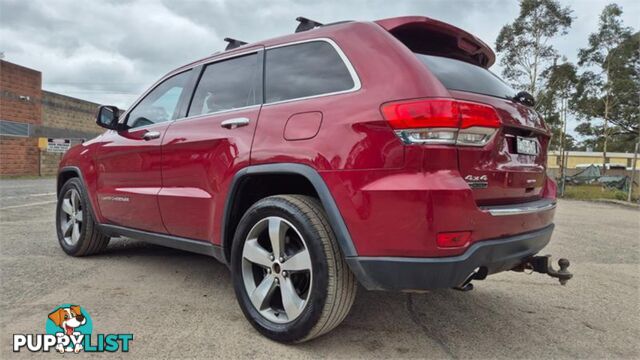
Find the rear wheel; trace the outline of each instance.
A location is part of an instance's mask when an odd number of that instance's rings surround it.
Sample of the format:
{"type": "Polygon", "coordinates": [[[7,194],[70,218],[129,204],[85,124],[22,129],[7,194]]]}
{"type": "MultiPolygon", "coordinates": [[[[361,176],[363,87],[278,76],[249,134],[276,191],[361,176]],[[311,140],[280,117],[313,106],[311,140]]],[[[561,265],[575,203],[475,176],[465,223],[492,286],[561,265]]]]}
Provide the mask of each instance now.
{"type": "Polygon", "coordinates": [[[77,178],[71,178],[65,183],[60,191],[56,211],[56,225],[59,242],[63,250],[68,254],[74,256],[83,256],[97,253],[106,248],[110,238],[102,233],[95,222],[93,214],[89,205],[89,201],[84,190],[82,182],[77,178]]]}
{"type": "Polygon", "coordinates": [[[302,342],[319,336],[335,328],[347,315],[355,297],[356,283],[341,254],[335,238],[320,204],[314,198],[297,195],[277,195],[260,200],[247,211],[238,225],[232,248],[232,273],[235,291],[240,305],[246,317],[259,332],[274,340],[284,342],[302,342]]]}

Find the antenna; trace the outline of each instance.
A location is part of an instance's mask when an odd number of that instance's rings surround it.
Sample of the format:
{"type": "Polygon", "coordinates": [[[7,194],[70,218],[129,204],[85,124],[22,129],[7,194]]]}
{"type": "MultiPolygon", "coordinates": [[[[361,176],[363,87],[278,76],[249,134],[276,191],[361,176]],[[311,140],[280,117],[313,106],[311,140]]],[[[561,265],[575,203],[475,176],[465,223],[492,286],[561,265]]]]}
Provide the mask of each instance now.
{"type": "Polygon", "coordinates": [[[225,51],[228,50],[234,49],[247,44],[247,42],[246,42],[228,37],[223,39],[225,40],[223,41],[228,42],[228,44],[225,49],[225,51]]]}
{"type": "Polygon", "coordinates": [[[295,31],[295,33],[306,31],[322,26],[323,24],[313,20],[303,17],[298,17],[297,16],[296,21],[300,22],[295,31]]]}

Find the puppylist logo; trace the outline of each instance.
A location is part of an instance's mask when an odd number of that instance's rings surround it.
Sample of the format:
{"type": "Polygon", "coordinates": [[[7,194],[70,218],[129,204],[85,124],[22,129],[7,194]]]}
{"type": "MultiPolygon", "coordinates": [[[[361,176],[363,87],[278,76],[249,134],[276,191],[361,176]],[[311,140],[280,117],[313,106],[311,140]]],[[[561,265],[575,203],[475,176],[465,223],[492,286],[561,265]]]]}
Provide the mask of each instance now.
{"type": "Polygon", "coordinates": [[[133,334],[97,334],[93,334],[93,322],[87,311],[78,305],[62,304],[54,309],[48,316],[45,327],[46,334],[13,334],[13,352],[19,352],[23,349],[33,352],[48,352],[54,350],[60,353],[100,352],[128,352],[130,343],[133,339],[133,334]]]}

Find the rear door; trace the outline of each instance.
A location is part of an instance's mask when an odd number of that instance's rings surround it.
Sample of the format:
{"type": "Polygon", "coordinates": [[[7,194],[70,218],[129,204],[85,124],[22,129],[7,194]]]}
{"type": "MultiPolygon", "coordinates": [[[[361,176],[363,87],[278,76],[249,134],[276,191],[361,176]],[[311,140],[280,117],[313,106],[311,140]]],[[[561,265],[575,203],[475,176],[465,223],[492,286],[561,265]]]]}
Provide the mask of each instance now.
{"type": "Polygon", "coordinates": [[[95,160],[97,168],[97,198],[101,213],[111,224],[159,233],[166,233],[160,216],[157,199],[157,195],[161,187],[161,141],[171,121],[181,116],[180,104],[183,99],[191,77],[191,71],[186,71],[170,77],[157,85],[142,98],[125,116],[126,129],[119,131],[108,131],[102,137],[102,146],[96,151],[95,160]]]}
{"type": "Polygon", "coordinates": [[[476,201],[480,205],[490,205],[530,201],[539,198],[545,180],[546,154],[550,133],[539,114],[532,108],[514,101],[515,91],[487,69],[467,62],[439,56],[415,54],[443,84],[455,99],[487,104],[495,108],[502,124],[489,143],[483,147],[463,146],[458,147],[459,169],[462,175],[472,187],[476,201]]]}
{"type": "Polygon", "coordinates": [[[219,60],[196,69],[201,74],[189,105],[186,118],[174,122],[168,129],[162,143],[162,189],[159,193],[158,202],[164,224],[171,235],[198,240],[216,240],[220,225],[213,222],[223,217],[215,210],[223,208],[227,190],[233,175],[241,168],[248,165],[252,141],[262,101],[262,74],[263,52],[260,47],[229,58],[219,60]]]}

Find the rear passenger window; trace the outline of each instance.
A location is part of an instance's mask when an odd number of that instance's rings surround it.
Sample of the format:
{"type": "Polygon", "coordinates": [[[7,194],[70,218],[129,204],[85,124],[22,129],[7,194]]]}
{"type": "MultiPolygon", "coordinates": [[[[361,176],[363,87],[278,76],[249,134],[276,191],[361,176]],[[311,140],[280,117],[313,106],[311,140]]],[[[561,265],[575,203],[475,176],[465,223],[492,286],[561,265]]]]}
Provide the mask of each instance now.
{"type": "Polygon", "coordinates": [[[258,54],[252,54],[215,63],[206,66],[196,89],[189,111],[188,116],[198,115],[244,107],[261,103],[261,82],[258,78],[258,54]]]}
{"type": "Polygon", "coordinates": [[[332,45],[324,41],[315,41],[266,50],[265,81],[265,102],[267,103],[299,98],[348,90],[354,88],[354,81],[347,67],[332,45]]]}

